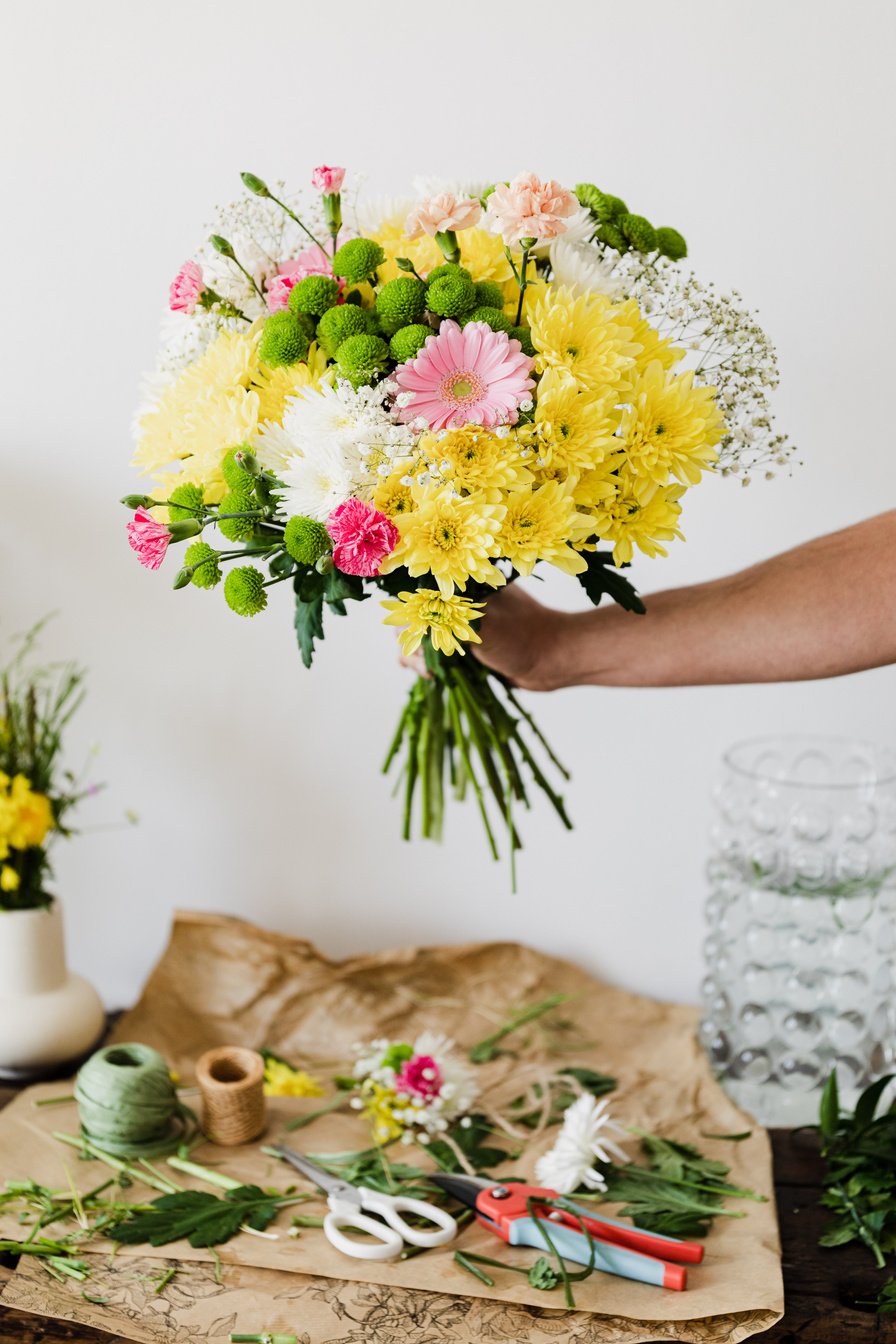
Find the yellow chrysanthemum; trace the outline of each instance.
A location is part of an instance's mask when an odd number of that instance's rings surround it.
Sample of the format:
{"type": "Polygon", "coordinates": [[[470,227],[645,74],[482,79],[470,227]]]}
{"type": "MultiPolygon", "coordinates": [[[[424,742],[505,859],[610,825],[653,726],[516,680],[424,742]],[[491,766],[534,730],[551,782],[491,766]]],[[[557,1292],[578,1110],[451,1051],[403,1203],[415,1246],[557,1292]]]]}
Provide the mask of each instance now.
{"type": "Polygon", "coordinates": [[[328,367],[326,356],[316,343],[312,342],[308,353],[307,360],[293,365],[273,368],[260,364],[253,375],[252,385],[259,395],[258,416],[259,424],[281,421],[287,399],[303,388],[317,386],[328,367]]]}
{"type": "Polygon", "coordinates": [[[546,464],[556,465],[567,472],[582,472],[596,467],[618,452],[622,445],[615,436],[619,421],[615,393],[580,391],[575,379],[565,369],[548,368],[539,382],[534,420],[538,436],[538,451],[546,464]]]}
{"type": "Polygon", "coordinates": [[[525,467],[521,458],[519,441],[513,433],[505,430],[503,436],[477,425],[470,424],[447,432],[440,436],[430,432],[424,434],[419,443],[419,449],[440,479],[461,493],[469,494],[478,492],[491,503],[500,503],[502,491],[523,487],[532,481],[532,473],[525,467]]]}
{"type": "Polygon", "coordinates": [[[614,458],[601,466],[569,477],[574,500],[578,509],[589,514],[600,511],[606,501],[616,497],[618,490],[618,482],[615,472],[616,459],[614,458]]]}
{"type": "Polygon", "coordinates": [[[506,512],[498,540],[500,552],[523,575],[531,574],[537,562],[543,560],[570,574],[580,573],[586,569],[585,561],[568,543],[573,539],[583,540],[594,531],[590,519],[578,513],[572,493],[571,483],[549,480],[528,490],[506,495],[506,512]]]}
{"type": "Polygon", "coordinates": [[[617,491],[614,498],[606,502],[594,516],[594,530],[602,540],[612,542],[614,563],[618,565],[631,562],[635,546],[649,557],[664,556],[668,554],[662,543],[683,537],[678,524],[681,512],[679,501],[685,490],[684,486],[678,484],[661,487],[644,477],[635,477],[625,470],[617,477],[617,491]]]}
{"type": "Polygon", "coordinates": [[[470,579],[494,587],[502,586],[506,579],[491,561],[501,553],[496,541],[504,513],[504,506],[486,502],[477,496],[458,497],[450,489],[418,491],[413,513],[396,515],[393,520],[401,535],[400,543],[382,565],[380,572],[386,574],[403,565],[413,577],[432,575],[443,596],[450,596],[456,588],[463,590],[470,579]]]}
{"type": "Polygon", "coordinates": [[[436,589],[421,588],[413,592],[402,592],[397,600],[384,600],[381,605],[391,613],[384,618],[384,623],[402,628],[399,640],[403,653],[408,656],[414,653],[428,634],[435,649],[447,655],[457,653],[464,654],[463,644],[482,642],[470,623],[481,616],[484,605],[458,595],[444,596],[436,589]]]}
{"type": "MultiPolygon", "coordinates": [[[[404,218],[395,216],[382,222],[372,237],[383,247],[387,260],[377,271],[380,281],[386,281],[404,274],[396,265],[395,257],[409,258],[418,272],[423,275],[443,263],[445,259],[434,239],[425,234],[413,240],[406,238],[404,230],[404,218]]],[[[481,229],[467,229],[457,235],[461,251],[461,264],[468,269],[476,281],[491,280],[501,285],[507,301],[518,296],[518,289],[500,237],[481,229]]]]}
{"type": "Polygon", "coordinates": [[[642,313],[635,299],[629,299],[624,302],[616,305],[617,320],[632,328],[632,340],[642,347],[636,358],[636,365],[639,372],[643,372],[653,360],[659,360],[665,370],[673,367],[685,354],[684,350],[673,345],[669,338],[662,338],[659,333],[642,313]]]}
{"type": "Polygon", "coordinates": [[[688,486],[697,483],[703,471],[717,460],[715,448],[724,430],[724,421],[716,403],[714,388],[694,386],[692,370],[682,375],[668,374],[658,360],[647,367],[634,389],[631,405],[624,410],[621,423],[621,434],[629,467],[634,474],[645,476],[662,486],[672,475],[688,486]]]}
{"type": "Polygon", "coordinates": [[[397,1093],[370,1079],[366,1079],[362,1085],[361,1092],[364,1112],[371,1123],[374,1142],[378,1145],[385,1145],[400,1137],[403,1132],[403,1125],[396,1119],[395,1111],[401,1108],[397,1093]]]}
{"type": "Polygon", "coordinates": [[[632,328],[618,319],[618,307],[602,294],[586,293],[575,298],[571,290],[553,286],[532,310],[531,334],[536,353],[536,367],[540,373],[551,368],[565,370],[583,390],[626,392],[631,385],[632,375],[640,348],[632,337],[632,328]]]}
{"type": "Polygon", "coordinates": [[[265,1060],[263,1090],[267,1096],[319,1097],[324,1095],[324,1090],[319,1081],[303,1070],[294,1069],[285,1061],[268,1056],[265,1060]]]}
{"type": "Polygon", "coordinates": [[[407,471],[403,468],[392,473],[389,477],[379,478],[373,493],[373,504],[376,509],[390,518],[413,511],[415,504],[411,486],[405,483],[407,479],[407,471]]]}

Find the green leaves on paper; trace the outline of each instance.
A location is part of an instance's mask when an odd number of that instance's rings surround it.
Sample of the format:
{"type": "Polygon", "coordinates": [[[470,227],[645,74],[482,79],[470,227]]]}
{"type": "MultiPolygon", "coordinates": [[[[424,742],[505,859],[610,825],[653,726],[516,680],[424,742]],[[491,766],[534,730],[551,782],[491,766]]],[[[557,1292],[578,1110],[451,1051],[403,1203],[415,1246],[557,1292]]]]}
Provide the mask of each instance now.
{"type": "Polygon", "coordinates": [[[110,1237],[119,1242],[132,1245],[146,1242],[155,1247],[185,1238],[193,1248],[211,1247],[227,1241],[236,1235],[244,1225],[257,1231],[263,1231],[275,1217],[282,1202],[282,1197],[270,1194],[253,1185],[244,1185],[228,1191],[221,1197],[208,1192],[189,1190],[163,1196],[153,1202],[147,1211],[134,1213],[111,1232],[110,1237]]]}

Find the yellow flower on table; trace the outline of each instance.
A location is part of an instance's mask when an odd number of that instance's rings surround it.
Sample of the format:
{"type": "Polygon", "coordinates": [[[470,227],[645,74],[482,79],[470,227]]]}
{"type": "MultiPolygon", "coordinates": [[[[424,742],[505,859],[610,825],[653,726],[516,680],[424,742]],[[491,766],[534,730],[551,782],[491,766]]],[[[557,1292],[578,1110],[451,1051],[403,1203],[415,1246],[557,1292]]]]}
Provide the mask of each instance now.
{"type": "Polygon", "coordinates": [[[686,485],[696,484],[704,471],[717,461],[715,446],[721,439],[725,426],[712,387],[694,386],[692,370],[682,375],[669,374],[657,360],[650,363],[635,386],[631,403],[622,413],[621,436],[629,468],[634,474],[647,477],[658,485],[664,485],[672,475],[686,485]]]}
{"type": "Polygon", "coordinates": [[[531,574],[537,562],[542,559],[569,574],[581,573],[588,567],[581,556],[569,543],[571,539],[583,541],[595,531],[592,520],[577,510],[571,481],[548,480],[525,491],[514,492],[505,496],[506,510],[498,542],[501,554],[523,575],[531,574]]]}
{"type": "Polygon", "coordinates": [[[303,1070],[294,1069],[285,1061],[269,1055],[265,1058],[264,1077],[264,1094],[271,1096],[317,1097],[324,1096],[324,1090],[319,1081],[303,1070]]]}
{"type": "Polygon", "coordinates": [[[382,565],[380,573],[387,574],[404,565],[413,578],[431,574],[443,596],[450,596],[456,588],[463,590],[470,579],[497,588],[505,583],[504,576],[491,561],[501,553],[496,540],[503,520],[505,506],[486,502],[477,495],[458,497],[449,489],[422,489],[415,496],[416,508],[412,513],[394,515],[393,520],[400,533],[400,543],[382,565]]]}
{"type": "Polygon", "coordinates": [[[374,1141],[377,1145],[386,1145],[403,1134],[403,1126],[395,1117],[395,1112],[401,1105],[397,1094],[393,1089],[387,1088],[371,1079],[366,1079],[362,1085],[361,1091],[364,1113],[371,1122],[374,1141]]]}
{"type": "Polygon", "coordinates": [[[412,592],[402,592],[397,599],[383,601],[381,605],[390,612],[383,623],[402,628],[398,640],[406,657],[414,653],[428,634],[435,649],[446,655],[464,654],[463,643],[482,643],[471,622],[480,618],[486,604],[474,602],[457,594],[443,596],[437,589],[422,588],[412,592]]]}

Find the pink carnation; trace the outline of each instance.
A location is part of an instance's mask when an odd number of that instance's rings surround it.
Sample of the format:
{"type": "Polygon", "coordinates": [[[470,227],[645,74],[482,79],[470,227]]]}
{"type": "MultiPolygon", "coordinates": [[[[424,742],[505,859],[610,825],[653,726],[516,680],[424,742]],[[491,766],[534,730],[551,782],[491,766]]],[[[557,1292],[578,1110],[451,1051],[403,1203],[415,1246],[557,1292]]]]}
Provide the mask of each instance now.
{"type": "Polygon", "coordinates": [[[470,322],[462,330],[454,320],[442,321],[438,336],[429,336],[417,357],[398,367],[392,375],[402,394],[410,394],[406,400],[399,395],[399,418],[406,423],[421,417],[432,430],[440,430],[452,425],[475,423],[491,428],[499,424],[517,422],[519,403],[527,398],[534,385],[530,375],[535,362],[523,353],[520,342],[477,321],[470,322]]]}
{"type": "MultiPolygon", "coordinates": [[[[307,276],[315,274],[333,277],[332,255],[319,246],[311,246],[295,258],[282,263],[278,267],[277,274],[269,279],[266,286],[266,300],[269,311],[274,312],[286,308],[291,290],[296,283],[307,276]]],[[[337,241],[339,246],[350,234],[346,231],[342,230],[337,241]]],[[[345,282],[340,279],[340,290],[344,290],[345,282]]]]}
{"type": "Polygon", "coordinates": [[[334,543],[333,558],[336,567],[344,573],[366,577],[372,577],[378,574],[382,562],[397,546],[400,534],[392,521],[368,503],[352,498],[339,505],[329,516],[326,527],[334,543]]]}
{"type": "Polygon", "coordinates": [[[474,226],[481,216],[481,203],[473,198],[457,198],[453,193],[445,192],[425,198],[416,204],[407,217],[404,231],[409,239],[419,237],[423,232],[433,237],[436,233],[451,231],[457,232],[474,226]]]}
{"type": "Polygon", "coordinates": [[[201,266],[193,260],[188,260],[182,266],[169,287],[169,306],[172,311],[190,314],[194,312],[204,288],[203,274],[201,266]]]}
{"type": "Polygon", "coordinates": [[[320,165],[313,170],[311,181],[313,187],[325,194],[335,194],[340,192],[344,179],[346,170],[342,167],[335,167],[320,165]]]}
{"type": "Polygon", "coordinates": [[[532,173],[519,174],[507,185],[498,185],[488,198],[487,210],[508,245],[525,238],[551,239],[565,232],[568,227],[566,220],[578,210],[578,202],[574,195],[554,180],[542,180],[532,173]]]}
{"type": "Polygon", "coordinates": [[[148,569],[157,570],[163,562],[171,537],[168,527],[157,522],[142,505],[127,524],[128,539],[141,564],[148,569]]]}
{"type": "Polygon", "coordinates": [[[427,1101],[439,1095],[442,1083],[441,1073],[438,1065],[432,1057],[418,1054],[405,1062],[397,1078],[397,1090],[411,1093],[427,1101]]]}

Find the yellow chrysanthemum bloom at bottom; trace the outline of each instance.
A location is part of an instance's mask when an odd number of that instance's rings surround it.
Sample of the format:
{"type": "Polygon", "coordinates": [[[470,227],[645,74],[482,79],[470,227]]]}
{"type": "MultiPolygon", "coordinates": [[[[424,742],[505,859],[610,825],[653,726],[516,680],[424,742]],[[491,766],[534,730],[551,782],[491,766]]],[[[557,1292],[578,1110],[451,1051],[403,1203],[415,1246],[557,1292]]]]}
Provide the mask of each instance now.
{"type": "Polygon", "coordinates": [[[423,491],[415,498],[416,508],[409,514],[398,514],[393,519],[401,535],[400,543],[383,564],[380,572],[384,575],[403,565],[413,578],[431,574],[442,593],[447,598],[457,588],[463,590],[469,580],[495,587],[503,586],[506,578],[491,561],[501,553],[495,541],[504,517],[504,506],[484,502],[479,496],[458,497],[448,490],[423,491]]]}
{"type": "Polygon", "coordinates": [[[683,536],[678,525],[681,512],[679,501],[686,488],[678,484],[661,487],[644,478],[633,477],[624,472],[619,478],[617,494],[613,499],[603,503],[594,518],[595,530],[600,539],[613,542],[613,557],[615,565],[631,563],[635,546],[651,558],[668,554],[662,543],[683,536]]]}
{"type": "Polygon", "coordinates": [[[591,520],[577,511],[570,482],[548,480],[528,491],[517,491],[506,496],[506,511],[498,542],[502,554],[522,575],[530,575],[539,560],[543,560],[570,574],[584,572],[587,562],[569,545],[570,541],[584,541],[594,530],[591,520]]]}
{"type": "Polygon", "coordinates": [[[429,635],[434,647],[443,654],[464,653],[463,643],[481,643],[481,639],[473,629],[471,622],[480,618],[485,604],[475,602],[456,594],[444,598],[437,589],[422,588],[414,592],[401,592],[399,599],[383,601],[382,605],[392,613],[384,618],[384,623],[403,628],[398,640],[406,657],[416,652],[425,636],[429,635]]]}

